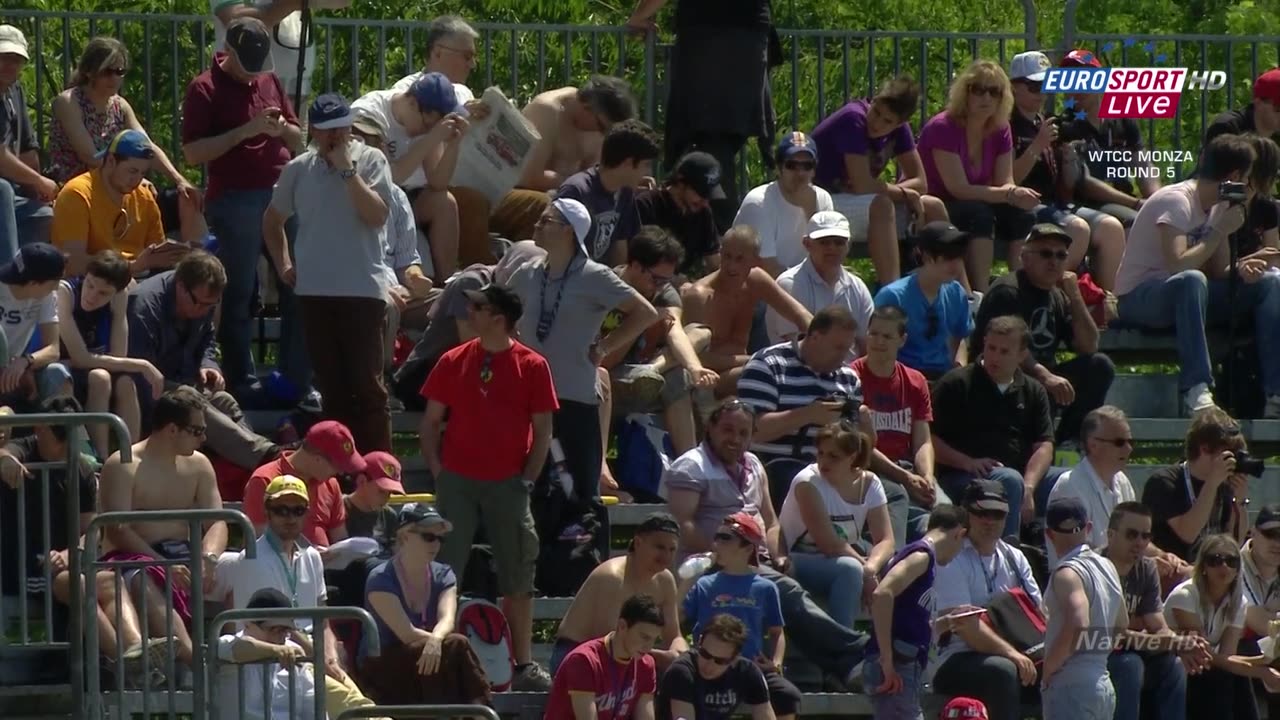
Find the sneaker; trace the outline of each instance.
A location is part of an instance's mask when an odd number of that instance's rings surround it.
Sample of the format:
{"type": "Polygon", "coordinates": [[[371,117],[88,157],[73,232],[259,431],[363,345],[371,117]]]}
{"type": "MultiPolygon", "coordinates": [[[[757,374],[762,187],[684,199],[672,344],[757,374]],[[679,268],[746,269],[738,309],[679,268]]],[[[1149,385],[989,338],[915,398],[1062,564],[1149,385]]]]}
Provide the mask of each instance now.
{"type": "Polygon", "coordinates": [[[537,663],[530,663],[517,668],[512,684],[512,690],[518,692],[549,692],[553,680],[546,670],[537,663]]]}
{"type": "Polygon", "coordinates": [[[665,386],[665,379],[649,365],[622,365],[612,374],[614,408],[634,408],[646,410],[660,404],[663,390],[665,386]]]}
{"type": "Polygon", "coordinates": [[[318,415],[323,413],[322,398],[318,391],[312,390],[298,403],[297,409],[304,412],[318,415]]]}
{"type": "Polygon", "coordinates": [[[1263,415],[1264,419],[1280,419],[1280,395],[1269,396],[1266,402],[1263,415]]]}
{"type": "Polygon", "coordinates": [[[1189,416],[1198,411],[1214,406],[1215,402],[1212,394],[1207,385],[1202,383],[1193,387],[1186,392],[1184,396],[1184,405],[1189,416]]]}

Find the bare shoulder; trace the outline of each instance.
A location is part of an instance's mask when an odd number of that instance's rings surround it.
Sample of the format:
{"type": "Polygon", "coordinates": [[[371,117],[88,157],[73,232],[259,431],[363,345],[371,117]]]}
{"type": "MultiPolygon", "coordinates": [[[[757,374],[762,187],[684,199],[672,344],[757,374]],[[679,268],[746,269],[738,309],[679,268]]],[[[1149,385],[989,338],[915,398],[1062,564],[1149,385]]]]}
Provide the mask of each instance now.
{"type": "Polygon", "coordinates": [[[179,457],[177,466],[180,473],[185,475],[198,476],[202,477],[206,475],[213,477],[215,472],[211,462],[207,456],[200,451],[196,451],[190,457],[179,457]]]}
{"type": "Polygon", "coordinates": [[[777,282],[767,271],[760,267],[753,267],[748,274],[746,282],[748,288],[754,290],[771,286],[777,285],[777,282]]]}
{"type": "Polygon", "coordinates": [[[677,590],[677,582],[673,573],[668,569],[664,569],[653,578],[661,600],[675,597],[677,590]]]}
{"type": "Polygon", "coordinates": [[[714,293],[712,283],[718,271],[690,283],[687,283],[682,287],[680,292],[682,300],[688,300],[705,301],[711,298],[714,293]]]}

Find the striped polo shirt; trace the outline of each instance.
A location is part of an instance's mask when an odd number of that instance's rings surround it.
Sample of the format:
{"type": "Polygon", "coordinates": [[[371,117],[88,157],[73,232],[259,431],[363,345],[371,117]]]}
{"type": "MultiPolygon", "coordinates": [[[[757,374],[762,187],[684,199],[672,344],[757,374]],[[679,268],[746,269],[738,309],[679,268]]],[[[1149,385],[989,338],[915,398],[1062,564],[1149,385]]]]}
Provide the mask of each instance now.
{"type": "MultiPolygon", "coordinates": [[[[833,372],[820,374],[806,366],[800,357],[798,341],[789,341],[766,348],[754,354],[745,367],[737,386],[739,398],[753,408],[758,416],[774,412],[781,412],[803,407],[821,399],[834,398],[850,398],[861,404],[863,398],[859,379],[850,366],[843,365],[833,372]]],[[[765,463],[778,458],[791,458],[810,461],[816,458],[815,438],[819,427],[814,424],[767,442],[756,442],[750,449],[765,463]]],[[[848,419],[856,421],[856,414],[848,419]]]]}

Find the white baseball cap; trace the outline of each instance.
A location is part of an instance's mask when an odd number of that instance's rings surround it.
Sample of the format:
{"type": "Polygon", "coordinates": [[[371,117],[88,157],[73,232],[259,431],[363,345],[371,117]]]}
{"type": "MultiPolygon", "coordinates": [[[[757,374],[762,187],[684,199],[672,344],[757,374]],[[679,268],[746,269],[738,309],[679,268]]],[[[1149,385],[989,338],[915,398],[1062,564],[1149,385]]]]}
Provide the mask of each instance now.
{"type": "Polygon", "coordinates": [[[812,239],[824,237],[840,237],[846,239],[851,237],[850,225],[846,217],[841,213],[833,211],[822,211],[815,214],[810,218],[807,228],[807,236],[812,239]]]}
{"type": "Polygon", "coordinates": [[[590,254],[587,250],[586,241],[591,229],[592,221],[590,213],[582,203],[573,199],[559,198],[552,201],[551,206],[561,214],[572,228],[576,237],[580,250],[590,258],[590,254]]]}
{"type": "Polygon", "coordinates": [[[1009,75],[1011,80],[1025,79],[1035,82],[1043,81],[1047,71],[1052,65],[1048,57],[1043,53],[1035,51],[1019,53],[1014,56],[1011,62],[1009,75]]]}
{"type": "Polygon", "coordinates": [[[15,54],[29,60],[28,47],[28,43],[22,31],[13,25],[0,25],[0,54],[15,54]]]}

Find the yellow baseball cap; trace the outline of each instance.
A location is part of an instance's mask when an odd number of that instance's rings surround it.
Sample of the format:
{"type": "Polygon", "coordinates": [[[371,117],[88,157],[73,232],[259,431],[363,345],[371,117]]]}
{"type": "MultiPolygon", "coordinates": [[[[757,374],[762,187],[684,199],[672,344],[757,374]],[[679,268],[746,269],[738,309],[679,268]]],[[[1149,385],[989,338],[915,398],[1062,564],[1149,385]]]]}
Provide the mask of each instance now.
{"type": "Polygon", "coordinates": [[[265,492],[265,500],[270,501],[286,496],[292,495],[309,502],[309,495],[305,482],[295,476],[284,475],[274,478],[268,485],[265,492]]]}

